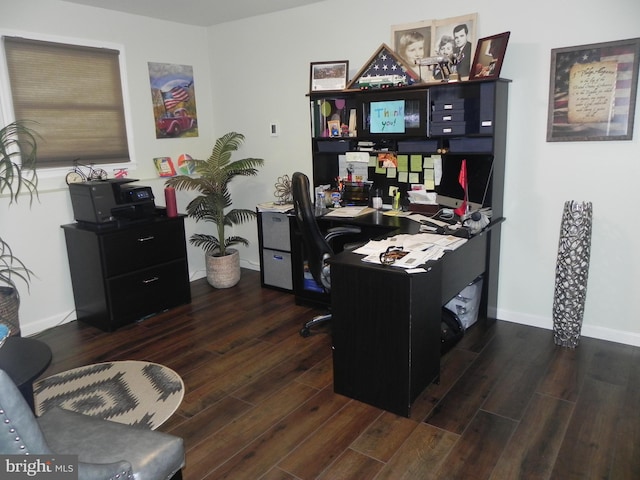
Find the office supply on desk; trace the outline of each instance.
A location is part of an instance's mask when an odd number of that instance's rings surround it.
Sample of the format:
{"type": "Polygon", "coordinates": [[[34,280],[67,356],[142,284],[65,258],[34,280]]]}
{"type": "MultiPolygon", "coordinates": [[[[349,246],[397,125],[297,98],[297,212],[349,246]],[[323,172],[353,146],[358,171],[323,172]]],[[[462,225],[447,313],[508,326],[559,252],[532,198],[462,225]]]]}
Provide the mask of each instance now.
{"type": "Polygon", "coordinates": [[[328,217],[347,218],[352,218],[372,212],[374,209],[368,207],[358,206],[349,206],[345,207],[330,209],[324,216],[328,217]]]}
{"type": "MultiPolygon", "coordinates": [[[[309,180],[307,176],[299,172],[294,172],[292,180],[292,188],[296,222],[302,236],[307,255],[306,258],[309,270],[317,284],[329,293],[331,289],[330,267],[327,261],[334,254],[330,241],[335,237],[348,234],[360,233],[360,229],[356,227],[333,227],[328,235],[324,236],[319,229],[311,202],[309,180]]],[[[300,332],[301,336],[306,337],[310,335],[310,328],[316,325],[327,322],[331,319],[331,313],[315,316],[312,320],[305,322],[300,332]]]]}
{"type": "Polygon", "coordinates": [[[342,206],[366,206],[369,204],[369,200],[371,187],[371,182],[365,182],[362,181],[358,182],[346,182],[343,184],[342,199],[342,206]]]}
{"type": "Polygon", "coordinates": [[[455,250],[468,240],[454,236],[425,233],[410,235],[399,235],[381,240],[372,240],[352,252],[364,255],[361,261],[365,262],[409,269],[425,263],[431,260],[438,260],[448,251],[455,250]]]}
{"type": "Polygon", "coordinates": [[[384,210],[383,214],[387,216],[400,217],[406,217],[410,216],[413,212],[407,212],[400,210],[393,209],[389,210],[384,210]]]}
{"type": "Polygon", "coordinates": [[[285,213],[293,209],[293,203],[285,203],[283,204],[275,202],[264,202],[266,203],[261,203],[257,205],[257,210],[260,212],[272,212],[285,213]]]}

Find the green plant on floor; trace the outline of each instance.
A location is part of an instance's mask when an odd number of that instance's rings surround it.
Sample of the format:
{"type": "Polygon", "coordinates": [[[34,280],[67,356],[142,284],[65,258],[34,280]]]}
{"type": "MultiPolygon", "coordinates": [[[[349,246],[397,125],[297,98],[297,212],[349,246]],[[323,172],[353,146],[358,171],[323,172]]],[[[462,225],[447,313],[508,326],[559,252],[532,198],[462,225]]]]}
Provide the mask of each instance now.
{"type": "Polygon", "coordinates": [[[248,240],[239,236],[231,236],[227,237],[225,231],[227,227],[246,222],[256,217],[256,211],[242,208],[231,208],[233,204],[228,184],[237,176],[254,176],[258,174],[258,167],[264,165],[264,160],[259,158],[246,158],[238,160],[232,160],[232,155],[240,146],[245,138],[242,134],[235,132],[229,132],[216,140],[211,154],[207,160],[192,160],[196,176],[181,175],[168,179],[165,185],[173,187],[177,190],[187,190],[196,191],[201,193],[187,205],[187,215],[198,221],[215,223],[217,235],[204,234],[198,233],[191,236],[190,243],[195,246],[203,248],[206,254],[217,256],[227,256],[227,248],[236,244],[248,245],[248,240]]]}
{"type": "MultiPolygon", "coordinates": [[[[30,122],[24,121],[15,121],[5,126],[0,129],[0,195],[8,196],[10,204],[18,201],[21,194],[29,197],[30,205],[37,196],[37,190],[38,182],[36,170],[37,150],[36,132],[29,127],[30,122]]],[[[10,245],[0,236],[0,283],[16,290],[15,280],[19,279],[25,283],[28,289],[33,273],[14,255],[10,245]]]]}

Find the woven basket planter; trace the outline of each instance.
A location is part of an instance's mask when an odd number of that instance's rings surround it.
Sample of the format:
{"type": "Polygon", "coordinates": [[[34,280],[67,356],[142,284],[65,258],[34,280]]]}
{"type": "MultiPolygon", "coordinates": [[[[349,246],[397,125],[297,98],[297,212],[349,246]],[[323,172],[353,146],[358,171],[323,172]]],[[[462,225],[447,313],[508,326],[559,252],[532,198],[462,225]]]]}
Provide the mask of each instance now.
{"type": "Polygon", "coordinates": [[[9,327],[11,336],[20,336],[20,328],[18,312],[20,302],[19,295],[16,289],[4,286],[0,288],[0,323],[3,323],[9,327]]]}
{"type": "Polygon", "coordinates": [[[227,255],[223,256],[218,256],[206,254],[206,262],[207,280],[210,285],[216,288],[229,288],[234,286],[239,282],[241,273],[239,252],[235,249],[227,249],[227,255]]]}

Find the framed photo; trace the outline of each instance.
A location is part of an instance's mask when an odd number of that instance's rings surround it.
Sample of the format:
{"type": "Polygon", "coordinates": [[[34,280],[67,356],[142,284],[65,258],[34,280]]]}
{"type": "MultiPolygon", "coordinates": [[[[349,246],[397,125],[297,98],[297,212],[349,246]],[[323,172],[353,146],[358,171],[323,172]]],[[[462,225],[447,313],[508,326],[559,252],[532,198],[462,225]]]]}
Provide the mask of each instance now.
{"type": "Polygon", "coordinates": [[[457,64],[455,70],[461,80],[465,80],[469,77],[477,38],[476,34],[477,18],[477,13],[434,21],[434,50],[431,55],[455,55],[457,64]]]}
{"type": "Polygon", "coordinates": [[[310,65],[310,92],[341,90],[345,89],[347,82],[349,61],[345,60],[340,61],[324,62],[312,62],[310,65]]]}
{"type": "Polygon", "coordinates": [[[340,137],[341,135],[341,125],[339,120],[328,120],[327,122],[327,126],[330,138],[331,137],[340,137]]]}
{"type": "Polygon", "coordinates": [[[631,140],[633,136],[633,127],[638,79],[638,70],[640,51],[640,38],[571,47],[552,49],[548,114],[547,141],[580,141],[631,140]]]}
{"type": "Polygon", "coordinates": [[[433,37],[433,20],[425,20],[420,22],[391,26],[391,48],[395,53],[405,64],[409,68],[423,81],[430,81],[429,69],[415,64],[416,60],[422,58],[431,56],[433,37]]]}
{"type": "Polygon", "coordinates": [[[481,78],[498,78],[500,73],[510,33],[509,31],[503,33],[479,39],[476,48],[469,79],[481,78]]]}

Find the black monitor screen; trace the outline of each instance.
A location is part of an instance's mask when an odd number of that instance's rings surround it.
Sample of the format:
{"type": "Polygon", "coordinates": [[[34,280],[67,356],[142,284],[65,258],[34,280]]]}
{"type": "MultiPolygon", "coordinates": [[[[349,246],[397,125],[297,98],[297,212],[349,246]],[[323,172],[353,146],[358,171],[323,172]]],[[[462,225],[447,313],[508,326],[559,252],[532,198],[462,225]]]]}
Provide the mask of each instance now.
{"type": "Polygon", "coordinates": [[[464,190],[459,181],[462,160],[466,158],[468,189],[468,202],[470,210],[476,210],[483,207],[489,206],[493,165],[493,155],[471,155],[467,156],[461,155],[444,155],[442,159],[442,175],[440,183],[436,188],[439,204],[451,208],[458,208],[464,200],[464,190]]]}
{"type": "Polygon", "coordinates": [[[386,136],[400,136],[405,135],[426,137],[427,130],[426,126],[427,118],[427,98],[425,94],[418,95],[414,92],[401,95],[394,95],[392,91],[383,93],[363,93],[360,99],[360,115],[358,115],[358,129],[360,135],[386,136]]]}

